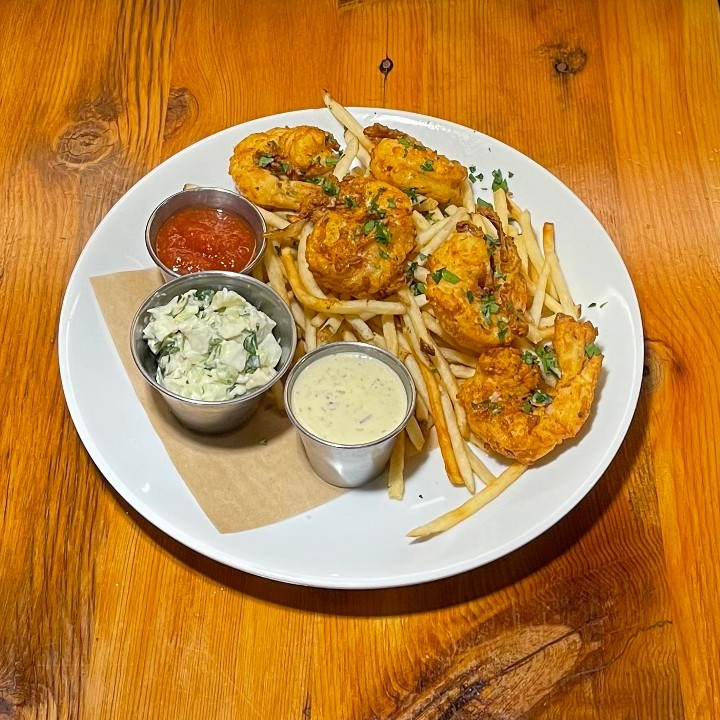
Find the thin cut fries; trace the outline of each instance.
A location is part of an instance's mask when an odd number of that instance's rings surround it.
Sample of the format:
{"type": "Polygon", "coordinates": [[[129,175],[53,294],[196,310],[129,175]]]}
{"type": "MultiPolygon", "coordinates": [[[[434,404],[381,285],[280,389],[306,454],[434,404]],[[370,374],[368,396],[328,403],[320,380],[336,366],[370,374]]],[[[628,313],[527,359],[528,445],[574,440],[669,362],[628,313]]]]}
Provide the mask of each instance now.
{"type": "Polygon", "coordinates": [[[404,492],[404,472],[405,444],[405,434],[401,432],[396,439],[390,457],[388,475],[388,498],[401,500],[404,492]]]}
{"type": "Polygon", "coordinates": [[[473,496],[463,504],[428,523],[412,530],[406,535],[410,537],[423,538],[448,530],[478,511],[498,496],[522,475],[528,466],[515,464],[508,468],[492,483],[473,496]]]}
{"type": "Polygon", "coordinates": [[[370,153],[373,147],[372,142],[364,135],[364,131],[362,127],[354,117],[339,103],[333,99],[326,90],[323,94],[323,100],[333,116],[357,138],[361,146],[370,153]]]}
{"type": "Polygon", "coordinates": [[[441,401],[443,412],[451,443],[460,474],[466,487],[470,493],[475,493],[475,483],[472,469],[466,451],[464,441],[460,434],[452,402],[446,394],[441,394],[441,401]]]}
{"type": "MultiPolygon", "coordinates": [[[[258,208],[269,230],[264,261],[253,268],[253,276],[271,286],[288,303],[297,326],[299,339],[296,359],[320,345],[335,341],[363,341],[385,349],[403,361],[417,389],[415,412],[395,441],[388,469],[388,496],[400,500],[404,495],[406,458],[426,448],[433,425],[448,478],[453,485],[465,487],[473,496],[457,508],[409,532],[408,537],[425,538],[450,529],[489,503],[521,476],[527,466],[515,462],[496,478],[473,447],[485,452],[483,445],[471,432],[464,405],[457,398],[463,384],[474,377],[480,353],[462,346],[462,337],[452,338],[435,316],[446,323],[432,290],[438,282],[424,263],[457,231],[458,222],[471,221],[484,235],[488,247],[498,246],[497,220],[482,208],[489,204],[475,198],[472,183],[467,179],[461,187],[455,186],[455,204],[446,204],[404,187],[411,200],[415,244],[405,260],[406,284],[388,286],[384,295],[379,293],[366,299],[349,299],[354,293],[329,295],[322,289],[309,264],[305,249],[316,216],[303,208],[287,211],[258,208]],[[476,477],[486,486],[476,493],[476,477]],[[429,287],[430,300],[422,285],[429,287]]],[[[539,351],[535,346],[554,338],[556,314],[563,313],[579,319],[580,307],[574,302],[557,256],[553,223],[544,223],[540,242],[529,211],[519,206],[510,192],[500,188],[493,191],[492,206],[506,235],[514,242],[527,292],[521,307],[511,302],[509,311],[527,319],[527,336],[512,339],[515,350],[539,351]]],[[[343,127],[345,145],[330,176],[323,175],[310,180],[368,177],[375,144],[350,112],[325,91],[322,99],[332,115],[343,127]]],[[[328,199],[330,208],[358,208],[358,202],[337,192],[328,199]]],[[[274,384],[269,394],[278,408],[283,408],[282,382],[274,384]]],[[[388,260],[390,238],[378,238],[378,255],[388,260]]],[[[491,286],[467,289],[470,304],[491,286]]],[[[374,208],[370,228],[390,210],[374,208]]],[[[558,378],[542,376],[551,388],[558,378]]],[[[464,304],[466,287],[460,286],[459,298],[464,304]]],[[[371,247],[377,246],[365,228],[371,247]]],[[[496,268],[491,277],[503,276],[496,268]]]]}
{"type": "Polygon", "coordinates": [[[420,368],[428,393],[431,412],[435,422],[438,441],[448,477],[453,485],[464,485],[465,481],[460,471],[447,425],[443,408],[440,390],[432,371],[420,364],[420,368]]]}
{"type": "Polygon", "coordinates": [[[332,298],[322,299],[317,298],[310,294],[302,283],[293,252],[290,248],[283,248],[281,257],[287,278],[295,295],[302,304],[318,312],[336,313],[346,315],[354,315],[365,312],[369,312],[373,314],[404,314],[406,309],[401,302],[361,300],[355,300],[343,301],[332,298]]]}

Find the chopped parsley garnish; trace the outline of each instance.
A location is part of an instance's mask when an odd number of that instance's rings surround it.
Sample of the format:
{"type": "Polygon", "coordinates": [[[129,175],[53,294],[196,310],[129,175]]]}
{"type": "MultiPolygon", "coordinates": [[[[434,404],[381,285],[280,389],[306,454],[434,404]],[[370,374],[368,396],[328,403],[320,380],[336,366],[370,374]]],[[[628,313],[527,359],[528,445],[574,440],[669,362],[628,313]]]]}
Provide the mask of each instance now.
{"type": "Polygon", "coordinates": [[[585,353],[588,358],[592,358],[592,357],[602,355],[600,348],[594,343],[590,343],[585,346],[585,353]]]}
{"type": "Polygon", "coordinates": [[[509,192],[507,181],[503,178],[502,171],[499,169],[492,171],[493,178],[493,182],[491,187],[493,191],[500,189],[504,190],[505,192],[509,192]]]}
{"type": "Polygon", "coordinates": [[[394,198],[389,198],[387,201],[387,206],[390,208],[395,209],[397,206],[395,201],[394,198]]]}
{"type": "Polygon", "coordinates": [[[381,210],[377,204],[377,202],[381,196],[385,192],[385,188],[381,188],[368,203],[367,206],[370,212],[377,215],[382,217],[385,213],[381,210]]]}
{"type": "Polygon", "coordinates": [[[257,158],[257,162],[258,166],[262,168],[266,167],[272,163],[275,159],[275,155],[266,154],[262,154],[257,158]]]}
{"type": "Polygon", "coordinates": [[[412,203],[416,204],[419,200],[417,193],[417,189],[412,187],[407,187],[403,191],[409,198],[412,203]]]}
{"type": "Polygon", "coordinates": [[[375,233],[375,240],[380,243],[386,245],[389,243],[391,237],[390,232],[386,225],[379,220],[371,219],[366,222],[363,227],[363,231],[365,235],[369,235],[374,229],[375,233]]]}
{"type": "Polygon", "coordinates": [[[525,400],[522,407],[522,411],[528,414],[532,412],[533,408],[545,406],[549,405],[553,400],[552,396],[537,389],[525,400]]]}
{"type": "Polygon", "coordinates": [[[330,166],[335,166],[339,162],[339,158],[337,157],[326,157],[324,160],[325,165],[330,166]]]}
{"type": "Polygon", "coordinates": [[[405,273],[405,277],[408,283],[413,280],[415,271],[418,266],[418,261],[413,261],[408,264],[405,273]]]}
{"type": "Polygon", "coordinates": [[[487,246],[488,250],[492,251],[496,249],[500,246],[500,241],[499,239],[488,234],[484,234],[483,238],[487,246]]]}
{"type": "Polygon", "coordinates": [[[507,273],[506,273],[499,271],[495,271],[494,274],[494,278],[498,280],[504,281],[507,280],[507,273]]]}
{"type": "Polygon", "coordinates": [[[521,356],[524,363],[529,365],[538,364],[542,372],[546,375],[553,374],[560,378],[560,370],[557,363],[557,358],[555,350],[549,345],[537,345],[534,352],[528,351],[524,351],[521,356]]]}
{"type": "Polygon", "coordinates": [[[549,345],[538,345],[536,348],[536,352],[541,370],[546,376],[552,373],[558,377],[560,377],[560,371],[557,362],[557,358],[555,350],[549,345]]]}
{"type": "Polygon", "coordinates": [[[410,284],[410,289],[412,293],[416,296],[424,294],[426,290],[425,284],[419,281],[410,284]]]}
{"type": "Polygon", "coordinates": [[[595,302],[591,302],[588,306],[588,308],[593,308],[597,306],[597,303],[595,302]]]}
{"type": "Polygon", "coordinates": [[[475,297],[471,290],[467,290],[466,293],[466,297],[469,303],[472,304],[475,298],[475,297]]]}
{"type": "Polygon", "coordinates": [[[320,185],[321,181],[321,178],[317,177],[307,177],[306,179],[305,177],[305,182],[312,183],[310,184],[320,185]]]}
{"type": "Polygon", "coordinates": [[[281,163],[280,161],[280,167],[283,173],[287,174],[290,169],[290,164],[286,162],[282,161],[281,163]]]}
{"type": "Polygon", "coordinates": [[[459,282],[459,277],[450,271],[443,267],[434,272],[430,273],[430,275],[436,284],[439,284],[442,279],[452,284],[455,284],[459,282]]]}
{"type": "Polygon", "coordinates": [[[356,199],[351,196],[347,195],[343,197],[343,202],[346,208],[353,208],[358,207],[358,203],[356,199]]]}
{"type": "Polygon", "coordinates": [[[433,162],[430,160],[425,160],[420,166],[420,170],[426,172],[430,172],[434,170],[433,162]]]}
{"type": "Polygon", "coordinates": [[[496,301],[494,295],[490,294],[485,294],[480,299],[480,313],[487,325],[491,322],[491,315],[499,311],[499,306],[496,301]]]}
{"type": "Polygon", "coordinates": [[[469,173],[468,178],[472,184],[478,180],[482,181],[483,177],[484,177],[482,173],[478,173],[476,166],[471,165],[469,168],[469,173]]]}
{"type": "Polygon", "coordinates": [[[498,323],[498,341],[503,342],[507,333],[509,329],[509,326],[506,320],[500,320],[498,323]]]}
{"type": "Polygon", "coordinates": [[[322,182],[322,188],[325,193],[329,195],[334,196],[338,195],[339,191],[339,187],[329,180],[325,178],[322,182]]]}
{"type": "Polygon", "coordinates": [[[381,258],[385,259],[389,259],[389,255],[386,251],[381,248],[379,250],[379,254],[381,258]]]}
{"type": "Polygon", "coordinates": [[[493,205],[490,203],[486,201],[481,198],[477,198],[476,201],[476,206],[479,208],[488,208],[493,209],[493,205]]]}

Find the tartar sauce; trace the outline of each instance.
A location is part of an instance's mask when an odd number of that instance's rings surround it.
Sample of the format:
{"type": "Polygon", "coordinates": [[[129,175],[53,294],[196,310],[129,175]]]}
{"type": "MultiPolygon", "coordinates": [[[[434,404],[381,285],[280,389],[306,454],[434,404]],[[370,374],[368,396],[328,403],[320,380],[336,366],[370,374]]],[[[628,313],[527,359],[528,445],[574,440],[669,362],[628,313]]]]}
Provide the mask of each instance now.
{"type": "Polygon", "coordinates": [[[320,357],[303,369],[294,382],[290,398],[291,409],[298,422],[310,432],[320,438],[330,442],[349,445],[371,442],[389,434],[401,424],[407,411],[407,396],[403,383],[396,373],[382,361],[359,352],[342,352],[320,357]]]}

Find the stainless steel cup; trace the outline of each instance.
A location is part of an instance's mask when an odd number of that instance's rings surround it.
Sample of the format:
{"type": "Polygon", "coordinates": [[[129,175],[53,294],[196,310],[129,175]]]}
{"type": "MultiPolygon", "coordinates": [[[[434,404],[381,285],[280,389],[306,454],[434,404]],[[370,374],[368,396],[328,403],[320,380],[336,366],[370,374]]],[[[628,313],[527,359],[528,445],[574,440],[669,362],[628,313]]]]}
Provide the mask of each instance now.
{"type": "Polygon", "coordinates": [[[146,226],[145,237],[147,250],[166,280],[182,276],[162,263],[156,253],[157,236],[161,226],[167,219],[180,210],[188,208],[204,207],[233,212],[248,222],[255,236],[255,246],[252,258],[241,272],[247,275],[262,257],[266,246],[265,232],[267,227],[257,207],[236,192],[227,189],[204,187],[192,187],[181,191],[167,198],[158,205],[151,215],[146,226]]]}
{"type": "Polygon", "coordinates": [[[307,456],[313,469],[323,480],[338,487],[353,488],[363,485],[380,475],[388,462],[395,439],[404,428],[414,411],[416,399],[416,390],[411,376],[403,364],[392,354],[375,346],[359,342],[336,342],[321,346],[304,356],[289,373],[285,386],[285,405],[288,416],[298,430],[307,456]],[[406,412],[400,424],[389,433],[371,442],[360,444],[342,444],[330,442],[315,435],[304,427],[295,416],[292,406],[293,385],[305,368],[318,359],[329,355],[344,352],[361,353],[382,361],[398,375],[405,390],[407,405],[406,412]]]}
{"type": "Polygon", "coordinates": [[[220,433],[236,428],[249,419],[256,409],[263,394],[285,374],[293,358],[297,342],[296,327],[288,306],[272,288],[250,276],[221,271],[207,271],[178,277],[160,287],[145,300],[138,310],[132,323],[130,337],[132,356],[143,377],[161,395],[180,422],[190,429],[204,433],[220,433]],[[275,377],[263,386],[253,389],[243,396],[222,401],[192,400],[170,391],[156,381],[157,360],[143,337],[143,331],[149,319],[148,309],[168,303],[174,297],[192,289],[200,290],[207,289],[218,291],[224,288],[235,291],[277,323],[273,333],[281,344],[282,352],[275,377]]]}

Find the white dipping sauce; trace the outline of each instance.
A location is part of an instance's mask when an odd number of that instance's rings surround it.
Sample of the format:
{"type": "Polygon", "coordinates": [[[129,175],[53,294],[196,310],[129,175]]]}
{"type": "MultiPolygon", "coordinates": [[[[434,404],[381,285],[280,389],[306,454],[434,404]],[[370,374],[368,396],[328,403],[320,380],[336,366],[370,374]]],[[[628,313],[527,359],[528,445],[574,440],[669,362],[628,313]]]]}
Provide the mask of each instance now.
{"type": "Polygon", "coordinates": [[[406,415],[408,403],[406,392],[402,381],[395,372],[382,361],[359,352],[340,352],[320,357],[312,362],[299,373],[292,388],[290,402],[292,411],[299,423],[310,432],[320,438],[330,442],[347,445],[362,444],[374,441],[390,433],[400,425],[406,415]]]}

